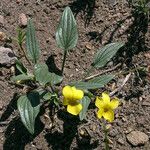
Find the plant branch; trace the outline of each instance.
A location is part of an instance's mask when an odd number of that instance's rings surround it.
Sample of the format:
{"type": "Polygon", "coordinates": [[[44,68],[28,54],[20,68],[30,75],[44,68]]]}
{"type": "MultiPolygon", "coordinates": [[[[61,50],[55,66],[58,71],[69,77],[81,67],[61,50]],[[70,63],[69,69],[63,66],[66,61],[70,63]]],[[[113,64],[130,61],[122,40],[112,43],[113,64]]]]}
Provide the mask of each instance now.
{"type": "Polygon", "coordinates": [[[121,87],[116,88],[115,90],[110,93],[110,96],[112,96],[116,93],[120,91],[121,91],[121,90],[129,79],[131,75],[131,73],[129,73],[125,78],[123,82],[120,86],[121,87]]]}
{"type": "Polygon", "coordinates": [[[104,132],[104,140],[105,146],[105,150],[110,150],[109,145],[108,133],[108,129],[106,128],[106,124],[105,120],[103,120],[101,126],[102,124],[102,128],[104,132]]]}
{"type": "Polygon", "coordinates": [[[112,68],[108,69],[96,74],[90,76],[86,78],[85,77],[85,81],[87,81],[93,78],[103,74],[114,70],[122,64],[120,63],[118,64],[112,68]]]}
{"type": "Polygon", "coordinates": [[[31,63],[27,57],[25,52],[22,46],[22,45],[19,44],[20,50],[22,51],[25,58],[30,65],[31,65],[31,63]]]}

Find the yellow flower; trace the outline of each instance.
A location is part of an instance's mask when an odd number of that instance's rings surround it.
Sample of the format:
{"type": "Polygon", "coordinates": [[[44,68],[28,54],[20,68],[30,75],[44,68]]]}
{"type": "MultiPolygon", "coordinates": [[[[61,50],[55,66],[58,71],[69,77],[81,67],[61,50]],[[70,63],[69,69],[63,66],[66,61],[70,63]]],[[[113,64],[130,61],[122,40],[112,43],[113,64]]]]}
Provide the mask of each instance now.
{"type": "Polygon", "coordinates": [[[97,113],[97,116],[99,119],[103,117],[110,122],[112,122],[114,119],[114,109],[116,109],[119,105],[119,99],[115,98],[110,101],[110,98],[108,94],[104,93],[102,93],[102,97],[97,97],[95,103],[95,104],[99,109],[97,113]]]}
{"type": "Polygon", "coordinates": [[[65,86],[62,91],[64,97],[63,101],[63,105],[67,105],[67,111],[73,115],[78,115],[82,109],[82,105],[79,103],[79,99],[80,100],[83,98],[84,94],[82,90],[79,90],[74,87],[69,86],[65,86]]]}

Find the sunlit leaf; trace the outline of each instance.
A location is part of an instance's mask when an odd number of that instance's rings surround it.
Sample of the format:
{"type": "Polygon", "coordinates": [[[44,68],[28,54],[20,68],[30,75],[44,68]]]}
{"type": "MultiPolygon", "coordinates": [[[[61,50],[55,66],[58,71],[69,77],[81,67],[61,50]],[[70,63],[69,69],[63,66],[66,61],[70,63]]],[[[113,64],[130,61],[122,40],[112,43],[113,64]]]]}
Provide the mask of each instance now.
{"type": "Polygon", "coordinates": [[[115,43],[111,43],[104,46],[103,48],[99,49],[97,53],[95,54],[93,63],[91,64],[96,68],[100,68],[105,66],[117,52],[124,44],[125,43],[119,42],[115,43]]]}
{"type": "Polygon", "coordinates": [[[84,89],[86,90],[87,89],[95,89],[99,88],[104,87],[104,85],[100,83],[96,83],[92,82],[94,83],[90,82],[85,82],[82,81],[78,82],[74,82],[69,85],[74,86],[77,88],[85,90],[84,89]]]}
{"type": "Polygon", "coordinates": [[[34,27],[31,18],[28,22],[27,26],[26,39],[27,53],[29,58],[31,59],[34,64],[36,64],[39,58],[40,52],[40,50],[38,42],[36,38],[35,32],[35,28],[34,27]]]}
{"type": "Polygon", "coordinates": [[[34,72],[36,80],[37,81],[42,85],[44,85],[49,82],[50,82],[51,79],[49,78],[51,78],[49,73],[48,68],[46,64],[36,64],[35,67],[34,72]]]}
{"type": "Polygon", "coordinates": [[[52,85],[60,83],[62,80],[63,79],[62,76],[57,75],[54,73],[49,72],[48,69],[47,65],[45,64],[36,64],[35,67],[34,72],[36,80],[37,81],[42,85],[44,85],[48,83],[50,83],[52,85]]]}
{"type": "Polygon", "coordinates": [[[53,95],[49,92],[45,93],[45,95],[43,97],[44,100],[50,100],[52,96],[53,95]]]}
{"type": "Polygon", "coordinates": [[[33,80],[34,76],[31,75],[21,74],[20,75],[14,76],[11,78],[11,80],[16,82],[17,81],[22,81],[33,80]]]}
{"type": "Polygon", "coordinates": [[[58,47],[63,49],[64,50],[69,50],[75,47],[77,43],[78,37],[77,26],[76,21],[70,8],[68,7],[66,7],[64,11],[60,20],[60,22],[56,32],[56,40],[58,47]]]}
{"type": "Polygon", "coordinates": [[[33,93],[28,93],[30,94],[22,96],[18,99],[17,104],[17,105],[20,115],[22,121],[25,126],[31,134],[35,134],[34,133],[35,120],[40,110],[40,103],[39,94],[36,92],[31,92],[33,93]]]}
{"type": "Polygon", "coordinates": [[[88,96],[84,96],[82,100],[79,102],[81,103],[83,108],[79,115],[79,117],[81,121],[85,118],[87,110],[88,110],[88,107],[91,101],[89,97],[88,96]]]}
{"type": "Polygon", "coordinates": [[[114,75],[101,75],[103,76],[96,77],[88,81],[89,82],[94,83],[98,83],[104,85],[105,85],[114,78],[114,75]]]}

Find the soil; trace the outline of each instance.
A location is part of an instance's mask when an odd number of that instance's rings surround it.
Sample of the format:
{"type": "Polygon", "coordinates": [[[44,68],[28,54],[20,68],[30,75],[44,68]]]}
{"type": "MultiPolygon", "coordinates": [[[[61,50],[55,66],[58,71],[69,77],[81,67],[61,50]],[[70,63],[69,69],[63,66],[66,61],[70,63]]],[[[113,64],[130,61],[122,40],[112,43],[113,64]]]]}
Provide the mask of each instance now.
{"type": "MultiPolygon", "coordinates": [[[[118,63],[122,64],[111,73],[117,73],[121,71],[129,71],[137,67],[144,67],[149,71],[148,72],[136,70],[132,73],[129,79],[121,91],[115,94],[122,101],[122,105],[116,110],[115,120],[111,125],[109,136],[111,150],[150,150],[150,144],[149,140],[145,145],[134,147],[127,141],[126,136],[130,132],[135,130],[142,131],[150,137],[150,60],[150,41],[150,25],[147,18],[143,15],[138,15],[133,12],[133,8],[125,1],[121,1],[112,6],[106,0],[31,0],[0,0],[0,13],[4,18],[4,25],[0,25],[1,32],[3,32],[9,37],[13,38],[17,36],[16,30],[19,24],[19,14],[24,13],[28,18],[32,18],[34,22],[38,39],[40,44],[41,52],[40,62],[45,62],[50,66],[52,70],[59,71],[62,61],[62,51],[57,46],[55,40],[55,32],[62,12],[66,6],[70,6],[76,18],[78,26],[79,36],[78,45],[68,55],[64,72],[64,80],[62,86],[70,82],[71,81],[83,79],[86,71],[90,66],[97,49],[110,42],[122,41],[126,42],[125,46],[119,51],[117,56],[102,70],[94,70],[91,75],[115,67],[118,63]],[[53,61],[56,65],[51,65],[53,61]]],[[[100,150],[104,149],[104,135],[100,123],[95,114],[96,110],[95,106],[91,104],[87,113],[86,119],[84,121],[80,122],[78,118],[68,114],[63,107],[60,110],[56,109],[52,118],[51,111],[49,105],[42,108],[39,116],[36,121],[36,131],[34,136],[30,135],[21,122],[19,116],[17,109],[16,102],[19,95],[22,91],[22,87],[13,85],[10,79],[14,73],[12,67],[8,68],[2,67],[0,69],[0,123],[0,150],[56,150],[100,150]]],[[[104,88],[95,92],[96,95],[104,91],[111,92],[123,83],[123,82],[127,73],[117,77],[104,88]]],[[[11,47],[17,56],[19,53],[17,43],[13,42],[0,42],[1,46],[11,47]]],[[[22,60],[30,71],[31,67],[23,57],[22,60]]]]}

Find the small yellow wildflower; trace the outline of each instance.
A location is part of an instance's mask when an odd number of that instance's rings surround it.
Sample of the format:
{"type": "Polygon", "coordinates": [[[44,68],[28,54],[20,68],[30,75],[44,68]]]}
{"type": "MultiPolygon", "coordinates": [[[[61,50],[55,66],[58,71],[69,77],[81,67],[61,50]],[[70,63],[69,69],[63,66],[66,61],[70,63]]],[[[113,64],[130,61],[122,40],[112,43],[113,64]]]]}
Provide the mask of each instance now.
{"type": "Polygon", "coordinates": [[[78,115],[82,109],[82,105],[79,103],[79,99],[80,100],[83,98],[84,94],[82,90],[77,89],[74,87],[69,86],[65,86],[62,91],[62,93],[64,97],[63,101],[63,105],[67,105],[67,111],[73,115],[78,115]]]}
{"type": "Polygon", "coordinates": [[[116,109],[119,105],[119,99],[115,98],[110,101],[110,98],[108,94],[104,93],[102,93],[102,97],[97,97],[95,103],[95,104],[99,109],[97,113],[97,117],[100,119],[102,117],[103,117],[110,122],[112,122],[114,119],[114,109],[116,109]]]}

